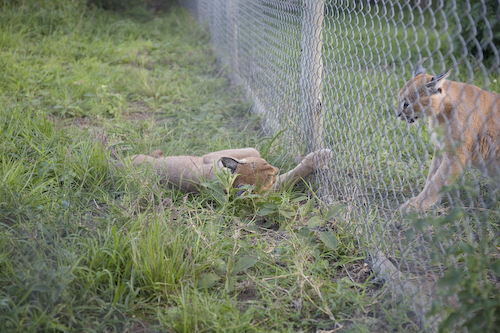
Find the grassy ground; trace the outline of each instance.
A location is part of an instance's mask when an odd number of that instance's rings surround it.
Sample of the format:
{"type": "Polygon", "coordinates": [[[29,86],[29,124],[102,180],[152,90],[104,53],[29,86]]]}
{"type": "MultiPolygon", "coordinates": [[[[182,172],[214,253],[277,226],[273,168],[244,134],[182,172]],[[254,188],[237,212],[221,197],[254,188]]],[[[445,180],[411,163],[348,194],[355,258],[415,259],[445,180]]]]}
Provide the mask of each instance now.
{"type": "Polygon", "coordinates": [[[0,332],[81,332],[191,332],[208,331],[247,332],[292,331],[385,332],[418,331],[418,320],[407,303],[396,301],[371,278],[358,237],[350,226],[366,222],[366,216],[347,215],[350,219],[338,219],[342,205],[320,210],[319,200],[308,187],[267,195],[246,195],[239,197],[223,194],[228,182],[223,176],[197,196],[157,187],[155,174],[142,170],[114,168],[115,158],[161,149],[167,154],[202,154],[210,151],[248,146],[257,147],[268,161],[286,171],[298,160],[288,154],[286,142],[262,135],[260,119],[250,113],[241,91],[228,83],[226,68],[218,67],[206,33],[185,11],[176,8],[154,16],[147,12],[132,16],[87,8],[82,1],[0,1],[0,332]]]}
{"type": "MultiPolygon", "coordinates": [[[[360,2],[332,1],[326,4],[323,34],[323,74],[322,78],[325,146],[333,150],[332,167],[320,175],[324,197],[333,202],[344,202],[348,207],[342,218],[349,226],[347,231],[375,246],[390,256],[398,266],[418,287],[419,295],[426,295],[442,305],[434,310],[445,319],[448,314],[453,313],[442,326],[443,330],[460,331],[452,322],[463,324],[465,318],[476,317],[481,331],[485,329],[475,310],[460,308],[447,297],[466,294],[477,286],[484,283],[489,291],[483,294],[485,302],[495,299],[487,309],[498,308],[498,280],[493,272],[483,267],[493,267],[498,258],[498,191],[494,183],[469,172],[446,191],[442,204],[425,218],[415,217],[403,218],[397,207],[422,190],[433,152],[425,122],[409,125],[396,119],[397,92],[411,76],[416,62],[423,56],[430,57],[425,64],[431,74],[438,74],[454,63],[462,63],[452,71],[451,79],[471,83],[494,92],[500,92],[498,68],[486,69],[459,47],[458,29],[452,25],[455,15],[437,9],[423,12],[393,3],[370,6],[360,2]],[[455,274],[456,279],[449,286],[444,271],[455,274]],[[458,249],[465,244],[472,246],[467,254],[458,249]],[[481,277],[460,273],[456,271],[480,272],[481,277]],[[457,206],[465,214],[452,214],[457,206]],[[447,21],[434,18],[447,17],[447,21]]],[[[239,50],[238,65],[253,93],[269,112],[270,122],[297,141],[300,148],[308,145],[304,125],[308,123],[300,90],[301,15],[289,8],[277,8],[278,3],[241,2],[238,20],[239,50]]],[[[221,12],[207,14],[211,31],[215,37],[223,36],[227,28],[224,22],[232,22],[221,12]],[[218,16],[214,21],[209,15],[218,16]]],[[[230,43],[214,38],[218,49],[228,49],[230,43]]],[[[470,302],[481,308],[480,301],[470,302]]]]}
{"type": "Polygon", "coordinates": [[[197,26],[185,11],[174,8],[168,13],[137,18],[87,8],[82,2],[48,1],[0,1],[0,331],[5,332],[69,331],[88,332],[302,331],[329,330],[342,326],[345,332],[416,330],[416,319],[402,306],[392,308],[390,298],[373,283],[354,236],[343,233],[340,225],[328,231],[314,233],[312,229],[331,221],[341,207],[319,211],[313,194],[296,190],[264,196],[248,195],[236,198],[220,193],[224,179],[195,196],[157,187],[154,174],[138,170],[115,170],[113,160],[119,156],[161,149],[168,154],[200,154],[214,150],[255,145],[270,162],[286,170],[294,162],[277,140],[261,136],[259,119],[252,115],[239,90],[229,85],[224,68],[217,67],[205,32],[197,26]]]}

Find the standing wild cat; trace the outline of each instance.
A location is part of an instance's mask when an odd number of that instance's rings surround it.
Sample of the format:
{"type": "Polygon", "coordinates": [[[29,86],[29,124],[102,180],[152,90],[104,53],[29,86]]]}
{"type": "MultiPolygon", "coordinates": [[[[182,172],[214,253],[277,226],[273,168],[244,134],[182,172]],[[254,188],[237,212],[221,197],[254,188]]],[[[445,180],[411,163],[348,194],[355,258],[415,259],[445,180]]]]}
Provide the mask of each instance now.
{"type": "Polygon", "coordinates": [[[414,75],[399,92],[398,97],[399,102],[397,116],[411,124],[421,118],[427,117],[435,152],[424,187],[420,194],[403,204],[400,210],[405,210],[411,207],[421,210],[427,210],[439,201],[441,188],[456,179],[464,167],[473,166],[486,175],[492,177],[500,175],[500,95],[483,90],[476,86],[464,83],[446,80],[452,68],[443,74],[436,76],[428,75],[422,65],[425,58],[417,64],[414,75]],[[439,142],[436,130],[444,134],[443,141],[439,142]]]}

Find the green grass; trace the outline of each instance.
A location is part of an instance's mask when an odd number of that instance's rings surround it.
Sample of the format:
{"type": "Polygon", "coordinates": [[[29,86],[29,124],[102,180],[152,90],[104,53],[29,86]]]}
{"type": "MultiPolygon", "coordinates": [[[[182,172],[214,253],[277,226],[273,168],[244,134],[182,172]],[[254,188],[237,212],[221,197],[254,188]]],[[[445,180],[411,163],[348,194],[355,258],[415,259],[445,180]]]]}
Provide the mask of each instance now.
{"type": "MultiPolygon", "coordinates": [[[[443,9],[410,10],[409,4],[400,7],[396,4],[366,5],[349,2],[330,1],[326,3],[323,27],[323,101],[324,145],[336,152],[333,159],[334,166],[322,182],[330,181],[342,188],[333,194],[339,200],[352,200],[353,194],[361,191],[363,200],[384,210],[393,210],[420,191],[423,185],[433,152],[425,120],[410,126],[396,118],[397,92],[412,75],[416,62],[425,56],[429,58],[425,64],[431,74],[437,75],[453,64],[461,63],[452,73],[451,78],[470,83],[494,92],[500,92],[500,78],[493,68],[489,69],[492,73],[483,70],[472,57],[463,55],[456,49],[457,31],[440,18],[447,15],[443,9]]],[[[300,73],[300,14],[283,11],[288,15],[276,15],[271,9],[261,17],[256,15],[260,8],[243,3],[241,23],[239,27],[241,48],[248,54],[239,55],[243,76],[249,71],[248,81],[254,92],[269,109],[269,118],[301,147],[309,144],[304,136],[308,131],[305,127],[310,125],[305,116],[298,85],[300,73]],[[257,23],[261,18],[265,24],[257,23]]],[[[449,23],[455,19],[450,14],[449,23]]]]}
{"type": "Polygon", "coordinates": [[[397,93],[404,83],[411,77],[415,63],[423,56],[430,58],[425,64],[431,74],[438,74],[456,62],[463,62],[452,72],[452,79],[473,84],[490,91],[500,93],[498,70],[492,67],[489,73],[475,63],[473,58],[456,51],[457,30],[435,21],[434,17],[441,15],[439,11],[434,13],[403,10],[394,12],[386,11],[390,5],[352,10],[340,9],[325,21],[324,48],[327,69],[323,83],[325,111],[325,142],[337,153],[334,158],[336,169],[328,175],[328,180],[337,185],[336,200],[350,204],[360,211],[365,218],[360,228],[364,230],[368,242],[373,242],[391,256],[407,276],[413,277],[424,295],[427,283],[438,280],[438,297],[434,298],[437,313],[443,316],[439,331],[446,332],[460,329],[454,324],[468,326],[470,331],[484,330],[485,325],[495,325],[493,319],[471,319],[483,312],[498,312],[500,295],[493,267],[498,260],[498,196],[495,184],[469,171],[452,186],[446,189],[440,209],[420,220],[414,215],[402,219],[396,211],[399,205],[422,189],[433,152],[425,122],[412,126],[397,120],[395,114],[397,93]],[[465,302],[455,308],[449,305],[450,295],[467,296],[476,309],[468,308],[465,302]],[[475,288],[481,284],[494,290],[484,297],[475,288]],[[455,280],[448,278],[465,267],[473,267],[474,274],[455,274],[455,280]],[[453,207],[458,207],[462,213],[459,217],[447,218],[453,207]],[[434,220],[443,220],[430,228],[422,228],[419,224],[434,220]],[[488,306],[479,305],[482,301],[491,302],[488,306]]]}
{"type": "Polygon", "coordinates": [[[391,301],[370,279],[370,273],[363,264],[364,257],[353,234],[342,233],[342,226],[316,234],[311,229],[334,220],[337,211],[320,211],[312,193],[295,191],[237,197],[220,192],[229,183],[223,176],[197,196],[157,187],[155,174],[143,170],[114,168],[115,158],[162,148],[167,154],[200,154],[221,149],[256,146],[270,162],[286,170],[294,164],[279,140],[261,135],[260,120],[251,114],[240,90],[229,84],[225,69],[217,66],[207,35],[184,10],[177,9],[143,20],[89,8],[81,2],[49,1],[0,2],[0,328],[2,332],[146,331],[191,332],[200,331],[257,332],[332,329],[338,321],[348,332],[416,327],[414,318],[393,316],[380,310],[379,303],[391,301]]]}
{"type": "MultiPolygon", "coordinates": [[[[417,195],[423,187],[433,152],[425,122],[409,125],[397,119],[395,115],[398,91],[412,75],[416,62],[422,57],[430,57],[425,64],[431,74],[439,74],[453,64],[461,62],[452,72],[451,79],[474,84],[489,91],[500,92],[500,81],[497,68],[486,68],[457,48],[459,31],[451,24],[455,16],[442,10],[420,12],[418,7],[410,10],[410,3],[401,7],[395,3],[373,5],[342,1],[330,1],[326,3],[323,33],[323,74],[322,81],[323,97],[324,145],[334,151],[331,168],[318,176],[327,201],[346,203],[349,213],[340,219],[349,225],[347,232],[353,233],[361,240],[374,245],[390,256],[402,271],[418,285],[419,292],[433,296],[431,290],[446,268],[455,273],[456,268],[483,257],[488,264],[476,266],[482,277],[453,283],[474,286],[481,283],[498,288],[494,272],[483,269],[498,259],[497,235],[498,231],[498,196],[495,184],[470,171],[445,192],[443,203],[426,218],[448,214],[454,206],[463,208],[465,212],[462,217],[434,228],[444,233],[415,228],[416,214],[406,218],[399,214],[398,207],[411,197],[417,195]],[[456,245],[464,243],[472,245],[475,250],[467,254],[455,249],[456,245]],[[478,239],[490,239],[485,252],[479,245],[478,239]],[[490,273],[491,281],[484,277],[490,273]],[[453,223],[460,228],[449,227],[453,223]]],[[[244,2],[240,4],[238,32],[240,40],[239,66],[253,93],[268,110],[270,121],[289,138],[294,139],[299,150],[310,144],[311,138],[304,135],[310,125],[300,94],[301,14],[288,8],[277,9],[274,4],[267,4],[267,10],[262,11],[262,6],[244,2]]],[[[443,298],[435,297],[436,302],[443,301],[443,319],[452,312],[447,295],[443,298]]],[[[210,24],[215,36],[221,36],[227,27],[217,21],[210,24]]],[[[472,314],[474,310],[467,314],[459,313],[457,322],[472,314]]],[[[492,293],[491,298],[497,300],[499,293],[492,293]]],[[[221,43],[218,48],[228,47],[227,43],[221,43]]]]}
{"type": "Polygon", "coordinates": [[[359,185],[370,202],[384,209],[395,209],[411,196],[416,195],[423,185],[433,152],[427,129],[426,122],[422,121],[415,125],[407,125],[395,117],[398,91],[412,75],[416,62],[425,56],[429,58],[424,65],[431,74],[437,75],[456,62],[462,62],[452,73],[452,79],[471,83],[494,92],[500,92],[499,75],[485,75],[471,57],[458,58],[453,42],[457,33],[441,22],[435,22],[435,17],[442,15],[443,11],[436,11],[432,14],[427,10],[420,14],[418,10],[411,11],[407,8],[388,10],[391,6],[366,6],[350,10],[335,4],[325,20],[324,45],[323,49],[326,67],[323,89],[325,109],[324,119],[326,145],[339,152],[335,159],[339,169],[332,177],[344,180],[350,179],[354,187],[359,185]]]}
{"type": "MultiPolygon", "coordinates": [[[[218,66],[206,32],[183,10],[177,8],[146,18],[86,8],[84,1],[0,1],[0,331],[5,332],[221,332],[278,332],[332,330],[344,325],[338,332],[419,332],[418,322],[408,302],[395,303],[388,292],[373,280],[365,261],[364,236],[355,226],[378,220],[374,211],[364,216],[338,204],[326,209],[308,186],[266,195],[224,193],[231,180],[223,174],[196,196],[158,187],[156,175],[144,169],[116,169],[114,160],[128,155],[161,149],[168,155],[191,154],[200,155],[213,150],[255,146],[269,162],[286,171],[296,162],[289,154],[286,132],[273,138],[262,135],[261,119],[251,114],[243,92],[229,83],[227,70],[218,66]]],[[[340,153],[348,147],[336,136],[327,142],[340,153]]],[[[341,121],[328,121],[327,133],[335,133],[332,125],[343,126],[341,121]]],[[[362,108],[354,110],[358,113],[347,120],[354,122],[364,115],[362,108]]],[[[381,150],[366,165],[385,157],[381,150]]],[[[366,103],[380,108],[379,101],[366,99],[366,103]]],[[[369,88],[366,78],[360,83],[363,91],[369,88]]],[[[352,162],[352,174],[359,173],[352,162]]],[[[394,134],[407,129],[396,127],[394,134]]],[[[361,131],[354,137],[364,140],[361,131]]]]}
{"type": "Polygon", "coordinates": [[[345,277],[344,269],[357,269],[362,259],[351,236],[328,234],[336,243],[318,243],[306,227],[313,204],[299,216],[294,216],[307,197],[299,193],[287,192],[268,196],[219,197],[208,190],[197,197],[161,189],[154,185],[151,174],[138,174],[135,170],[115,171],[109,161],[111,154],[104,139],[77,128],[56,129],[43,113],[16,109],[2,110],[2,138],[1,209],[2,213],[0,311],[2,331],[92,331],[136,329],[145,324],[150,330],[185,331],[284,331],[304,328],[330,327],[334,313],[338,320],[348,320],[360,305],[367,306],[371,299],[362,297],[367,290],[377,291],[366,280],[368,272],[358,282],[345,277]],[[257,227],[252,222],[258,216],[268,216],[271,221],[279,221],[285,233],[257,227]],[[330,282],[331,270],[339,272],[339,278],[330,282]]]}

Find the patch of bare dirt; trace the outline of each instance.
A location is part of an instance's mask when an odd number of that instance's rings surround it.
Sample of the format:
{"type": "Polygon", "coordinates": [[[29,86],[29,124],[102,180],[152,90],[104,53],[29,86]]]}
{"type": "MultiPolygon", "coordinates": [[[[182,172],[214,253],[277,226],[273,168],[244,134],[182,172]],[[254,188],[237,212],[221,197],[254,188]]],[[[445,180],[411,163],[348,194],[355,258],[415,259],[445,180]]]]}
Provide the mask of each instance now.
{"type": "Polygon", "coordinates": [[[244,281],[238,285],[236,289],[238,294],[237,293],[236,299],[240,302],[245,302],[259,299],[262,297],[261,296],[255,286],[254,282],[250,280],[246,280],[244,281]]]}

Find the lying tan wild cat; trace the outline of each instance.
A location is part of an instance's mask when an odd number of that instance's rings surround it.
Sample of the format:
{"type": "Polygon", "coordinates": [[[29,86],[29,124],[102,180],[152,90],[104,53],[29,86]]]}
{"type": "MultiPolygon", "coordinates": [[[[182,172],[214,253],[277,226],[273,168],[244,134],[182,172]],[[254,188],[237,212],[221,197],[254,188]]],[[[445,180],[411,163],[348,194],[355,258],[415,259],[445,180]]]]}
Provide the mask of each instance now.
{"type": "Polygon", "coordinates": [[[133,166],[144,164],[152,165],[161,178],[161,182],[188,192],[198,192],[201,182],[208,180],[215,180],[216,171],[227,167],[233,174],[239,174],[232,186],[236,188],[246,185],[252,185],[259,192],[271,189],[288,188],[317,169],[324,167],[332,157],[332,152],[328,149],[322,149],[307,155],[297,167],[286,173],[278,176],[279,169],[269,164],[260,157],[260,153],[255,148],[244,148],[242,149],[232,149],[214,152],[200,157],[192,156],[165,156],[161,150],[154,151],[152,155],[134,155],[130,157],[133,166]]]}

